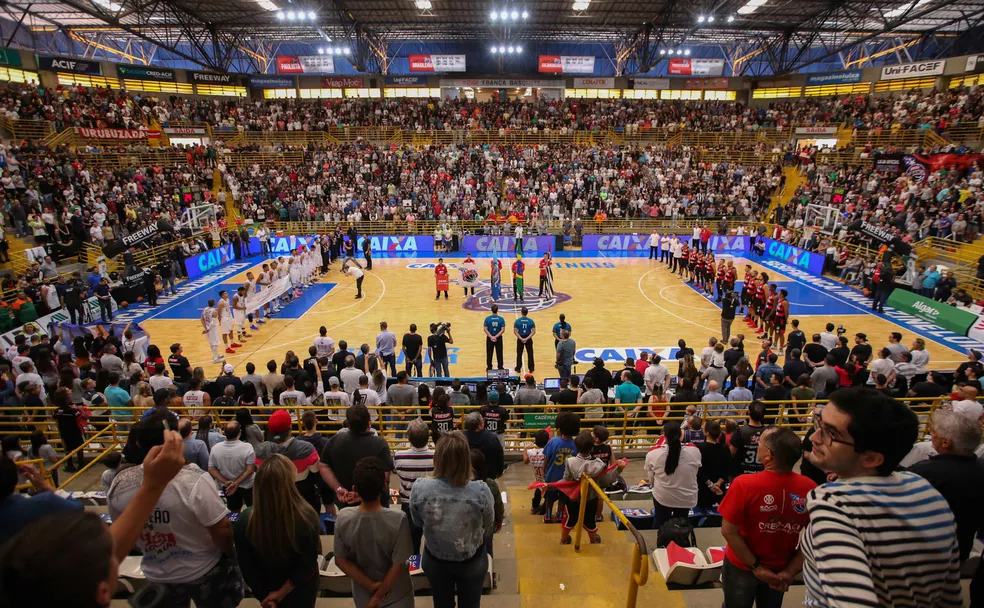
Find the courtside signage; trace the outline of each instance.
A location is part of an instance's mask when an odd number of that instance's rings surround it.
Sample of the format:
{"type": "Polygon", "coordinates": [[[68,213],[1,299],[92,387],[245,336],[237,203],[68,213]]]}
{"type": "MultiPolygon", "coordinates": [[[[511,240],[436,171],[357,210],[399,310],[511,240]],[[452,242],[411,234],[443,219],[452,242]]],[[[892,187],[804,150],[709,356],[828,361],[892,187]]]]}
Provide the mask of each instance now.
{"type": "Polygon", "coordinates": [[[765,245],[765,256],[785,263],[819,276],[823,270],[825,260],[824,256],[818,255],[795,246],[765,237],[760,237],[765,245]]]}
{"type": "MultiPolygon", "coordinates": [[[[496,251],[502,253],[516,251],[516,238],[511,236],[464,236],[460,249],[465,252],[489,252],[496,251]]],[[[551,251],[555,243],[555,238],[551,236],[536,236],[534,237],[524,237],[522,242],[524,255],[529,255],[537,252],[541,253],[551,251]]]]}
{"type": "Polygon", "coordinates": [[[195,279],[233,261],[234,257],[233,248],[232,244],[227,244],[209,251],[187,258],[184,263],[189,279],[195,279]]]}
{"type": "Polygon", "coordinates": [[[978,320],[977,315],[940,302],[925,298],[903,289],[895,289],[888,298],[887,304],[900,311],[931,322],[941,327],[966,336],[968,331],[978,320]]]}
{"type": "MultiPolygon", "coordinates": [[[[434,251],[434,237],[427,236],[377,235],[369,237],[371,250],[375,252],[415,252],[419,251],[428,252],[434,251]]],[[[304,236],[276,236],[270,237],[270,244],[272,253],[279,254],[289,254],[302,246],[314,247],[317,236],[312,235],[304,236]]],[[[361,256],[363,242],[366,237],[358,237],[354,253],[361,256]]],[[[349,241],[347,235],[344,240],[349,241]]]]}

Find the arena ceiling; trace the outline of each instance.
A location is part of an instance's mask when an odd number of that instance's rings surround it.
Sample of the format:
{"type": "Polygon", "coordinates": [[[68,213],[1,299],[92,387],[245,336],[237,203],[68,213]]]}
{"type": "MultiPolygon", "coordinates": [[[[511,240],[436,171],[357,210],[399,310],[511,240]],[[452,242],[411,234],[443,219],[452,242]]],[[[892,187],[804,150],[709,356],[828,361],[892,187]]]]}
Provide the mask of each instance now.
{"type": "Polygon", "coordinates": [[[496,38],[534,42],[610,42],[616,49],[673,44],[713,44],[767,47],[786,53],[791,49],[822,47],[833,54],[860,42],[887,37],[911,39],[926,35],[956,35],[977,29],[984,19],[984,0],[695,0],[688,2],[669,0],[387,0],[0,0],[0,17],[30,31],[94,32],[152,43],[170,51],[191,44],[193,62],[221,54],[220,47],[253,47],[255,43],[355,40],[363,43],[356,53],[369,53],[390,43],[428,41],[485,41],[496,38]],[[505,10],[508,17],[491,20],[491,13],[505,10]],[[289,10],[306,18],[285,19],[289,10]],[[513,18],[513,13],[528,13],[527,18],[513,18]]]}

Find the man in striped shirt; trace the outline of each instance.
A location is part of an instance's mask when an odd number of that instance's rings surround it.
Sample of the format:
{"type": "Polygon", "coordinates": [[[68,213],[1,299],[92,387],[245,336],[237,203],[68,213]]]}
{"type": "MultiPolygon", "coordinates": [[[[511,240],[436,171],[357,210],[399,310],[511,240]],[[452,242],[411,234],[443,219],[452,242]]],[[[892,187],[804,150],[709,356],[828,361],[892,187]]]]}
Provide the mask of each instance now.
{"type": "Polygon", "coordinates": [[[808,459],[820,469],[837,475],[837,479],[812,490],[806,505],[811,519],[801,537],[807,606],[860,606],[923,607],[962,606],[958,548],[954,518],[944,498],[926,480],[912,473],[894,471],[915,442],[919,425],[916,415],[902,404],[872,389],[847,387],[830,394],[830,403],[816,415],[817,428],[810,437],[813,447],[808,459]]]}
{"type": "Polygon", "coordinates": [[[428,448],[428,442],[430,431],[426,423],[419,418],[415,418],[408,426],[407,434],[412,447],[408,450],[396,451],[394,458],[394,469],[400,480],[399,501],[409,523],[413,545],[414,555],[420,555],[420,545],[423,532],[421,527],[415,525],[411,517],[409,505],[412,486],[417,479],[425,477],[431,474],[434,468],[433,458],[434,450],[428,448]]]}

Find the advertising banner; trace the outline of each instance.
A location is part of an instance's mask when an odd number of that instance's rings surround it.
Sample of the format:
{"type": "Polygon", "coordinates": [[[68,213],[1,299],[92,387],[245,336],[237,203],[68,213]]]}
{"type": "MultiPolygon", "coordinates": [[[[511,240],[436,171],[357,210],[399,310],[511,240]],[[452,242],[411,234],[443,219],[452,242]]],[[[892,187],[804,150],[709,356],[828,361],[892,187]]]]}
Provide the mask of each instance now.
{"type": "Polygon", "coordinates": [[[207,130],[202,127],[166,127],[162,129],[165,134],[172,135],[203,135],[207,134],[207,130]]]}
{"type": "Polygon", "coordinates": [[[765,237],[759,237],[765,245],[764,257],[779,261],[818,276],[822,275],[825,257],[805,250],[795,246],[765,237]]]}
{"type": "Polygon", "coordinates": [[[277,56],[277,64],[278,72],[284,74],[330,74],[335,72],[333,55],[313,55],[311,56],[277,56]]]}
{"type": "Polygon", "coordinates": [[[688,90],[693,89],[707,89],[718,90],[727,89],[729,86],[729,78],[710,78],[708,79],[687,79],[683,80],[683,88],[688,90]]]}
{"type": "Polygon", "coordinates": [[[207,72],[189,71],[193,83],[211,84],[230,85],[238,83],[237,75],[231,74],[222,74],[207,72]]]}
{"type": "Polygon", "coordinates": [[[184,263],[188,275],[188,279],[193,280],[233,261],[234,255],[232,244],[227,244],[215,249],[185,259],[184,263]]]}
{"type": "Polygon", "coordinates": [[[125,79],[135,79],[165,82],[174,82],[177,80],[176,75],[176,71],[173,69],[149,66],[142,66],[121,64],[117,64],[116,69],[119,77],[125,79]]]}
{"type": "Polygon", "coordinates": [[[68,58],[43,55],[36,55],[38,69],[47,71],[68,72],[79,74],[98,75],[102,74],[101,67],[98,61],[68,58]]]}
{"type": "MultiPolygon", "coordinates": [[[[633,234],[611,235],[587,234],[582,236],[582,251],[641,251],[648,254],[648,246],[649,234],[633,234]]],[[[740,252],[749,251],[750,237],[746,236],[712,235],[709,244],[710,250],[717,252],[740,252]]]]}
{"type": "Polygon", "coordinates": [[[979,55],[974,55],[966,57],[965,72],[975,72],[980,69],[984,69],[984,53],[979,55]]]}
{"type": "Polygon", "coordinates": [[[933,60],[920,62],[896,65],[886,66],[881,69],[880,80],[893,80],[914,77],[934,76],[944,74],[946,60],[933,60]]]}
{"type": "Polygon", "coordinates": [[[978,315],[964,310],[920,296],[904,289],[895,289],[888,298],[887,304],[899,311],[922,319],[964,336],[978,320],[978,315]]]}
{"type": "Polygon", "coordinates": [[[850,71],[832,72],[809,75],[807,79],[807,85],[842,84],[848,84],[861,82],[863,75],[863,70],[854,70],[850,71]]]}
{"type": "Polygon", "coordinates": [[[388,76],[384,78],[384,84],[388,86],[423,86],[427,85],[427,76],[388,76]]]}
{"type": "MultiPolygon", "coordinates": [[[[9,348],[15,344],[16,336],[22,333],[26,325],[33,325],[39,334],[44,333],[49,334],[48,328],[51,323],[58,325],[69,324],[71,320],[70,314],[66,309],[62,308],[47,315],[42,316],[35,320],[8,332],[0,335],[0,342],[3,348],[9,348]]],[[[98,298],[91,297],[83,302],[83,311],[84,319],[88,322],[96,322],[101,318],[98,298]]],[[[115,300],[111,298],[110,302],[112,311],[117,312],[119,308],[115,300]]],[[[57,339],[57,335],[53,335],[52,344],[57,339]]]]}
{"type": "Polygon", "coordinates": [[[364,87],[364,80],[360,77],[322,77],[322,86],[328,88],[360,88],[364,87]]]}
{"type": "Polygon", "coordinates": [[[496,79],[486,78],[484,79],[441,79],[439,83],[439,87],[469,87],[494,88],[566,88],[564,80],[544,80],[524,79],[502,78],[496,79]]]}
{"type": "Polygon", "coordinates": [[[829,136],[836,135],[838,131],[838,127],[834,126],[809,126],[805,127],[797,127],[793,130],[795,135],[824,136],[829,136]]]}
{"type": "Polygon", "coordinates": [[[133,129],[90,128],[80,127],[74,127],[75,131],[79,136],[89,139],[122,139],[129,140],[146,139],[151,132],[144,129],[137,130],[133,129]]]}
{"type": "Polygon", "coordinates": [[[898,153],[877,153],[874,157],[874,169],[879,172],[898,173],[902,171],[902,161],[906,154],[898,153]]]}
{"type": "Polygon", "coordinates": [[[967,332],[967,336],[980,342],[984,342],[984,314],[981,314],[967,332]]]}
{"type": "Polygon", "coordinates": [[[615,88],[615,77],[599,77],[597,78],[574,78],[574,88],[615,88]]]}
{"type": "Polygon", "coordinates": [[[415,72],[438,73],[445,72],[462,72],[466,71],[466,56],[463,54],[447,55],[441,54],[411,54],[408,56],[409,66],[409,72],[415,72]]]}
{"type": "MultiPolygon", "coordinates": [[[[464,237],[460,249],[465,252],[488,252],[497,251],[501,253],[515,252],[516,238],[511,236],[478,236],[473,235],[464,237]]],[[[523,253],[525,257],[538,256],[553,250],[555,243],[555,237],[551,236],[523,237],[523,253]]]]}
{"type": "Polygon", "coordinates": [[[18,67],[22,65],[20,54],[16,49],[0,48],[0,65],[2,65],[18,67]]]}
{"type": "Polygon", "coordinates": [[[671,75],[694,76],[722,76],[724,71],[725,61],[722,59],[703,59],[681,58],[670,58],[668,65],[668,73],[671,75]]]}
{"type": "Polygon", "coordinates": [[[246,306],[247,313],[255,311],[287,292],[293,287],[289,276],[285,276],[276,280],[268,286],[260,291],[247,295],[246,306]]]}
{"type": "MultiPolygon", "coordinates": [[[[369,236],[371,251],[376,252],[387,252],[391,253],[410,252],[434,252],[434,236],[379,235],[369,236]]],[[[270,244],[272,253],[279,255],[289,254],[302,246],[314,246],[316,235],[306,235],[304,236],[270,236],[270,244]]],[[[354,249],[361,255],[363,241],[368,237],[360,236],[354,249]]],[[[251,242],[251,249],[259,250],[259,243],[251,242]]],[[[348,236],[342,238],[347,241],[348,236]]]]}
{"type": "Polygon", "coordinates": [[[670,78],[636,78],[631,80],[633,89],[642,90],[662,90],[669,89],[670,85],[670,78]]]}
{"type": "Polygon", "coordinates": [[[587,74],[593,74],[595,65],[595,56],[572,56],[550,55],[540,55],[538,63],[538,71],[542,73],[587,74]]]}
{"type": "Polygon", "coordinates": [[[296,82],[294,77],[290,76],[277,76],[255,75],[249,75],[249,83],[251,88],[287,89],[296,88],[296,82]]]}

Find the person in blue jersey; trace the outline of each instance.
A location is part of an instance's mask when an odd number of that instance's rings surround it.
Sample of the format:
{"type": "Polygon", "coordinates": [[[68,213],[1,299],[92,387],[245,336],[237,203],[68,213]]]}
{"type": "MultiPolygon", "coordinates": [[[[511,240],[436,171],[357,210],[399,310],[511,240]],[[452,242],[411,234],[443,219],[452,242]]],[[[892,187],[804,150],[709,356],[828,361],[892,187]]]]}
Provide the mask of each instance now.
{"type": "MultiPolygon", "coordinates": [[[[814,465],[838,478],[809,492],[805,507],[811,519],[799,540],[803,555],[803,573],[807,606],[963,606],[955,519],[944,497],[929,482],[914,473],[895,471],[911,449],[918,435],[919,419],[906,405],[869,388],[843,388],[829,395],[829,403],[816,414],[816,428],[809,438],[813,446],[808,458],[814,465]]],[[[793,574],[787,568],[784,583],[788,585],[793,574]]]]}
{"type": "Polygon", "coordinates": [[[521,316],[515,320],[513,330],[517,340],[516,359],[516,364],[515,371],[521,374],[523,365],[523,352],[526,351],[528,371],[532,374],[535,366],[533,352],[533,337],[536,333],[535,321],[528,317],[528,309],[524,306],[521,310],[521,316]]]}
{"type": "Polygon", "coordinates": [[[571,325],[566,320],[566,314],[560,314],[558,322],[554,324],[552,332],[555,344],[555,349],[561,338],[561,331],[565,330],[571,333],[571,325]]]}
{"type": "Polygon", "coordinates": [[[492,304],[491,309],[491,314],[485,318],[483,325],[486,338],[487,369],[492,369],[492,357],[493,351],[495,351],[497,362],[497,369],[504,370],[503,359],[503,352],[502,339],[505,329],[505,319],[498,314],[498,304],[492,304]]]}

